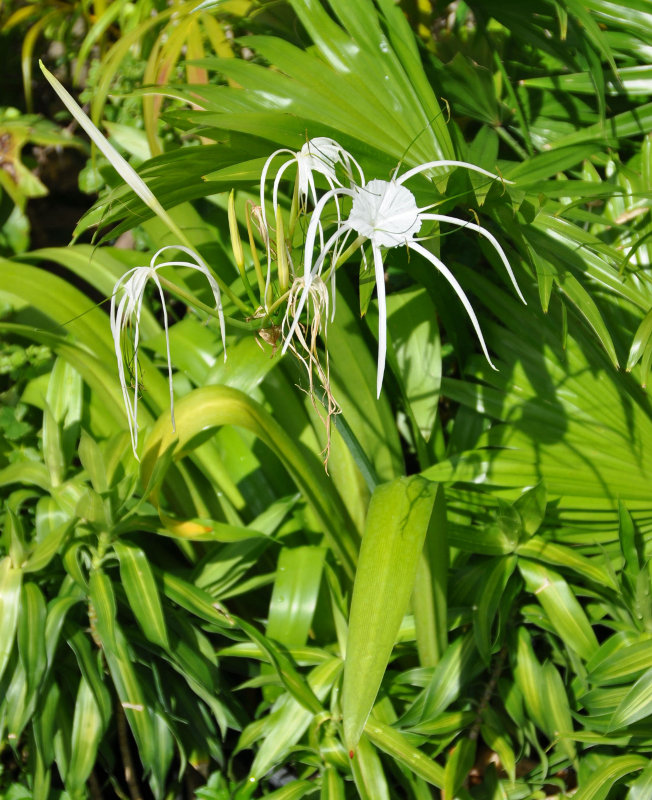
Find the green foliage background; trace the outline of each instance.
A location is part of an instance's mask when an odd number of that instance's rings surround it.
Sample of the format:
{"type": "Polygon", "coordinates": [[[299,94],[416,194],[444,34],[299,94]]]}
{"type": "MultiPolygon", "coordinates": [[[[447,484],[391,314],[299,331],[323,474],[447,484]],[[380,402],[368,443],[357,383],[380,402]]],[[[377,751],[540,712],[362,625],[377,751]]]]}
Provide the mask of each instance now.
{"type": "MultiPolygon", "coordinates": [[[[125,99],[143,114],[115,117],[106,130],[238,304],[226,299],[227,361],[207,288],[190,269],[162,273],[178,287],[170,304],[176,431],[170,429],[165,337],[154,298],[140,317],[141,461],[132,455],[105,301],[126,269],[149,263],[150,253],[114,246],[126,231],[148,252],[176,242],[102,158],[89,162],[101,197],[73,232],[78,239],[99,225],[96,242],[20,253],[0,259],[0,791],[10,798],[139,797],[385,799],[562,797],[642,800],[652,786],[652,605],[650,579],[652,413],[645,386],[652,359],[650,255],[652,169],[651,8],[645,0],[553,0],[456,3],[449,7],[365,0],[161,4],[77,3],[85,20],[79,56],[99,63],[90,113],[99,124],[112,82],[124,64],[141,64],[143,84],[125,99]],[[441,167],[410,182],[419,205],[483,224],[503,245],[528,303],[519,301],[493,248],[470,231],[432,224],[425,245],[448,265],[472,300],[498,371],[486,364],[458,298],[429,265],[400,247],[385,253],[389,343],[384,390],[376,399],[377,304],[358,249],[338,270],[336,313],[318,347],[329,356],[331,389],[343,412],[333,419],[327,475],[322,461],[327,433],[299,362],[279,351],[284,295],[274,259],[275,314],[259,316],[245,283],[256,284],[246,204],[259,202],[260,171],[272,151],[331,136],[357,157],[367,176],[389,179],[391,172],[441,158],[473,162],[512,184],[441,167]],[[245,254],[245,282],[234,258],[226,208],[231,189],[245,254]]],[[[16,10],[4,32],[23,30],[29,62],[41,36],[63,36],[68,61],[78,34],[36,2],[16,10]]],[[[299,223],[287,245],[300,274],[305,230],[299,223]]],[[[289,169],[278,196],[289,220],[295,172],[289,169]]],[[[29,193],[11,187],[4,222],[29,193]]],[[[22,146],[39,131],[26,116],[17,135],[22,146]]]]}

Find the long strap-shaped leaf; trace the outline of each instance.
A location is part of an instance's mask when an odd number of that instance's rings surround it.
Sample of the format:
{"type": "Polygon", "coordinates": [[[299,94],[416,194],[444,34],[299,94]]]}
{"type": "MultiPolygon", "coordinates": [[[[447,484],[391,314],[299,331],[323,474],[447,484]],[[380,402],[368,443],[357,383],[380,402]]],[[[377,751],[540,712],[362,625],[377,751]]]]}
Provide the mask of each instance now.
{"type": "Polygon", "coordinates": [[[425,537],[429,527],[438,486],[418,476],[400,478],[377,487],[370,502],[366,527],[362,542],[352,598],[344,673],[342,702],[344,735],[347,747],[353,749],[357,744],[373,705],[412,592],[425,537]]]}
{"type": "Polygon", "coordinates": [[[268,445],[279,458],[321,521],[324,532],[347,573],[353,578],[356,563],[355,529],[340,499],[318,463],[310,459],[285,432],[262,406],[237,389],[221,386],[210,386],[195,390],[181,400],[175,409],[176,433],[172,431],[169,415],[165,414],[159,418],[145,444],[145,451],[141,467],[142,484],[147,486],[159,458],[178,439],[174,452],[179,454],[187,449],[187,445],[200,434],[211,428],[226,425],[236,425],[246,428],[268,445]]]}

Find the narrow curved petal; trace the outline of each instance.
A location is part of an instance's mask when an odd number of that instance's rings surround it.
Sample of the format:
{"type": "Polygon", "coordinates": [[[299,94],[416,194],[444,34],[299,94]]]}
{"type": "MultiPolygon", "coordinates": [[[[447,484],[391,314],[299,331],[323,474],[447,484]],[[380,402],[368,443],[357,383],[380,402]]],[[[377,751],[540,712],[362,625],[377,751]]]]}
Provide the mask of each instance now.
{"type": "Polygon", "coordinates": [[[304,202],[307,197],[309,180],[314,172],[324,175],[330,184],[335,183],[341,185],[336,176],[336,164],[340,161],[344,162],[344,157],[349,155],[334,139],[326,137],[315,137],[304,144],[297,156],[297,160],[299,168],[298,177],[299,184],[298,188],[299,194],[303,196],[304,202]]]}
{"type": "Polygon", "coordinates": [[[351,162],[355,166],[358,171],[359,177],[359,181],[360,185],[365,185],[366,181],[363,171],[357,160],[348,152],[344,151],[346,154],[346,158],[344,162],[346,166],[347,170],[350,174],[349,179],[351,187],[353,187],[356,183],[353,178],[353,172],[350,167],[351,162]]]}
{"type": "Polygon", "coordinates": [[[170,408],[173,431],[175,427],[173,386],[169,331],[169,320],[162,286],[157,271],[168,266],[182,266],[198,271],[205,275],[213,292],[219,319],[222,339],[226,356],[225,330],[220,291],[217,282],[203,259],[191,248],[181,245],[168,245],[159,249],[152,257],[148,266],[137,267],[128,271],[116,282],[111,298],[110,317],[111,331],[117,360],[119,379],[127,416],[133,452],[137,460],[138,428],[138,401],[139,397],[138,374],[138,356],[140,336],[140,321],[146,285],[149,279],[153,280],[159,291],[163,312],[170,396],[170,408]],[[135,378],[133,401],[130,395],[125,372],[124,359],[122,351],[122,331],[130,320],[133,320],[134,330],[133,355],[133,371],[135,378]],[[168,250],[182,251],[194,261],[167,261],[156,263],[160,256],[168,250]],[[122,291],[122,296],[117,300],[118,296],[122,291]]]}
{"type": "Polygon", "coordinates": [[[490,231],[483,227],[468,221],[446,215],[432,214],[422,214],[421,218],[425,220],[431,220],[445,222],[463,227],[476,232],[488,239],[494,247],[505,266],[512,283],[516,291],[523,303],[527,305],[527,302],[524,297],[517,282],[510,264],[503,249],[497,240],[490,231]]]}
{"type": "Polygon", "coordinates": [[[347,242],[352,231],[347,227],[341,240],[334,245],[333,248],[331,274],[331,287],[332,303],[331,322],[334,321],[336,306],[336,266],[340,256],[346,247],[347,242]]]}
{"type": "Polygon", "coordinates": [[[264,189],[268,170],[274,158],[282,154],[288,154],[293,157],[286,163],[291,164],[296,160],[296,153],[286,148],[282,148],[273,152],[267,159],[264,165],[261,173],[260,188],[260,200],[263,218],[266,225],[265,205],[264,198],[264,189]]]}
{"type": "Polygon", "coordinates": [[[460,299],[473,325],[481,345],[484,354],[488,362],[493,369],[497,370],[490,357],[482,333],[479,323],[472,306],[462,288],[454,276],[441,260],[422,246],[415,242],[410,242],[408,247],[431,262],[442,274],[450,284],[460,299]]]}
{"type": "Polygon", "coordinates": [[[225,322],[219,286],[215,278],[206,263],[196,251],[182,245],[168,245],[159,249],[152,258],[149,265],[154,269],[158,269],[164,266],[184,266],[199,271],[206,276],[213,293],[220,326],[220,332],[223,345],[224,355],[224,361],[227,357],[226,346],[226,341],[225,322]],[[194,259],[194,263],[188,262],[168,262],[154,266],[159,255],[168,250],[178,250],[185,253],[194,259]]]}
{"type": "MultiPolygon", "coordinates": [[[[264,191],[268,171],[271,164],[275,157],[282,154],[287,154],[292,157],[284,163],[283,168],[296,162],[296,153],[286,148],[282,148],[273,152],[267,159],[264,165],[261,173],[260,188],[260,202],[262,219],[262,223],[265,231],[267,231],[267,222],[264,191]]],[[[265,293],[265,301],[266,301],[271,275],[271,258],[270,239],[268,235],[266,238],[267,256],[267,269],[265,293]]]]}
{"type": "Polygon", "coordinates": [[[314,266],[309,273],[304,273],[304,286],[293,321],[282,348],[282,354],[285,354],[291,340],[297,329],[298,323],[310,291],[310,287],[314,278],[319,272],[324,261],[329,251],[334,245],[339,237],[348,233],[348,229],[341,227],[335,231],[322,250],[314,266]]]}
{"type": "Polygon", "coordinates": [[[164,329],[166,344],[166,351],[167,357],[170,400],[170,410],[172,429],[176,431],[174,412],[174,396],[173,387],[172,368],[170,348],[169,329],[168,318],[164,294],[158,275],[154,271],[151,276],[158,289],[163,310],[164,324],[164,329]]]}
{"type": "Polygon", "coordinates": [[[282,178],[285,171],[291,166],[296,163],[294,159],[290,159],[281,165],[274,180],[273,186],[273,190],[272,203],[274,212],[275,214],[278,204],[278,193],[280,182],[282,178]]]}
{"type": "Polygon", "coordinates": [[[386,326],[387,328],[386,315],[385,284],[384,279],[384,269],[381,252],[379,247],[372,243],[378,303],[378,311],[379,315],[378,328],[378,351],[377,374],[377,397],[379,397],[381,391],[384,374],[386,358],[386,326]]]}
{"type": "Polygon", "coordinates": [[[312,270],[312,263],[315,235],[320,223],[320,218],[324,208],[329,201],[338,195],[347,195],[352,196],[352,190],[343,188],[335,188],[325,193],[319,201],[312,213],[310,222],[307,229],[306,238],[304,249],[304,279],[309,281],[312,270]]]}
{"type": "Polygon", "coordinates": [[[499,176],[473,164],[467,162],[454,160],[437,160],[420,165],[409,170],[395,181],[400,185],[410,178],[429,169],[433,169],[439,167],[459,167],[471,170],[484,175],[493,179],[503,180],[507,183],[514,183],[503,179],[499,176]]]}
{"type": "MultiPolygon", "coordinates": [[[[130,270],[117,281],[112,292],[110,312],[110,323],[117,363],[119,380],[126,412],[132,447],[134,454],[137,459],[137,420],[128,390],[122,350],[122,332],[136,307],[137,299],[133,294],[134,288],[134,278],[138,276],[142,270],[148,270],[148,267],[138,267],[130,270]],[[122,289],[123,294],[117,303],[116,299],[122,289]]],[[[134,364],[135,374],[138,375],[137,344],[134,353],[134,364]]]]}

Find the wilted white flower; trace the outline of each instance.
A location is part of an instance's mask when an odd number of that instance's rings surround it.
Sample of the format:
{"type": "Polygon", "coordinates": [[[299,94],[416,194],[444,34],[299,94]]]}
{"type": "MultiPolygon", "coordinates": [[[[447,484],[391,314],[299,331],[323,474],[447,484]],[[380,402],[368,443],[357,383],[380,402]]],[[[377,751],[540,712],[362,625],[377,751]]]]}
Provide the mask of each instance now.
{"type": "MultiPolygon", "coordinates": [[[[265,202],[265,185],[269,168],[272,162],[277,156],[286,154],[290,156],[280,167],[274,180],[272,194],[272,203],[275,214],[278,206],[278,191],[280,182],[287,169],[293,165],[297,166],[297,191],[300,208],[305,208],[309,197],[316,206],[318,199],[314,173],[324,176],[331,190],[342,185],[336,173],[336,168],[339,162],[350,179],[350,184],[353,185],[353,167],[356,168],[360,181],[364,183],[364,175],[361,168],[353,156],[334,140],[327,137],[316,137],[307,141],[298,152],[286,148],[282,148],[272,153],[266,161],[261,174],[260,189],[260,201],[264,230],[267,230],[267,222],[265,202]]],[[[267,282],[269,286],[271,261],[270,243],[267,235],[268,264],[267,282]]],[[[337,203],[337,195],[330,195],[334,198],[339,222],[339,207],[337,203]]],[[[318,227],[322,246],[324,240],[320,223],[318,227]]]]}
{"type": "Polygon", "coordinates": [[[331,189],[342,185],[336,174],[336,165],[340,162],[348,174],[352,176],[352,166],[356,167],[361,180],[364,181],[363,173],[354,157],[334,140],[327,137],[316,137],[307,141],[298,153],[286,148],[282,148],[272,153],[266,161],[261,174],[260,192],[261,204],[264,214],[264,189],[268,170],[273,160],[279,155],[286,154],[291,157],[279,168],[274,181],[272,199],[274,209],[277,205],[279,183],[288,168],[296,163],[299,201],[304,207],[310,195],[315,205],[317,201],[317,193],[313,173],[318,173],[324,176],[331,189]]]}
{"type": "Polygon", "coordinates": [[[202,272],[206,277],[213,293],[219,317],[221,334],[226,360],[225,332],[224,321],[219,286],[206,264],[194,250],[180,245],[171,245],[160,248],[151,259],[149,266],[142,266],[131,269],[118,280],[114,287],[111,300],[110,321],[118,367],[119,377],[129,425],[133,451],[137,459],[138,428],[137,417],[139,392],[138,379],[138,356],[141,312],[146,285],[150,279],[155,283],[159,291],[163,312],[170,394],[170,406],[172,426],[175,430],[173,388],[169,336],[168,317],[163,290],[157,271],[168,266],[186,267],[202,272]],[[131,364],[131,371],[134,378],[133,399],[130,395],[125,372],[125,364],[123,352],[123,331],[129,323],[134,326],[133,345],[133,360],[131,364]],[[162,253],[171,250],[178,250],[187,254],[194,261],[167,261],[156,263],[162,253]]]}
{"type": "Polygon", "coordinates": [[[389,180],[372,180],[360,186],[347,187],[334,187],[321,198],[314,211],[306,235],[303,296],[296,306],[295,318],[284,343],[284,353],[294,333],[313,279],[320,274],[326,259],[331,251],[341,252],[350,233],[357,233],[360,245],[369,240],[373,257],[379,310],[377,393],[381,390],[386,358],[386,312],[383,258],[381,248],[405,246],[427,259],[448,281],[460,299],[472,323],[489,364],[493,367],[477,318],[469,300],[455,277],[439,258],[419,244],[418,234],[424,221],[429,220],[452,223],[477,232],[489,240],[499,255],[520,298],[525,302],[505,253],[495,237],[484,227],[451,216],[427,213],[429,207],[419,209],[413,194],[402,184],[418,173],[438,167],[461,167],[475,171],[494,179],[499,177],[468,162],[446,161],[429,162],[409,170],[400,177],[395,175],[389,180]],[[338,223],[336,230],[321,249],[313,266],[313,253],[316,233],[320,224],[320,217],[325,205],[337,196],[349,196],[352,200],[351,210],[346,221],[338,223]]]}

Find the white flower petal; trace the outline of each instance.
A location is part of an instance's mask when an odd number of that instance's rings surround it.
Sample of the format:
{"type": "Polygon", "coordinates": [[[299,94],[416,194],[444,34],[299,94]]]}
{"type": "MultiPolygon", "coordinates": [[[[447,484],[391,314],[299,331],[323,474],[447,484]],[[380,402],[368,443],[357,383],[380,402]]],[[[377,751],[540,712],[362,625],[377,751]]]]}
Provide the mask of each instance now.
{"type": "Polygon", "coordinates": [[[436,221],[440,221],[458,225],[476,232],[488,239],[494,247],[506,268],[508,274],[517,293],[524,304],[528,305],[519,287],[512,269],[502,247],[490,231],[483,227],[478,225],[458,218],[445,215],[433,214],[422,214],[421,218],[426,220],[430,219],[436,221]]]}
{"type": "Polygon", "coordinates": [[[442,274],[450,284],[460,299],[473,325],[481,345],[484,354],[491,367],[495,370],[497,369],[491,360],[479,323],[472,306],[462,288],[454,276],[440,259],[420,245],[415,242],[410,242],[409,247],[431,262],[442,274]]]}
{"type": "MultiPolygon", "coordinates": [[[[442,167],[461,167],[484,175],[493,179],[501,179],[499,176],[473,164],[468,162],[453,160],[436,160],[419,165],[409,170],[396,180],[400,185],[415,175],[423,172],[427,170],[442,167]]],[[[514,182],[503,179],[507,183],[512,183],[514,182]]]]}
{"type": "Polygon", "coordinates": [[[379,320],[378,323],[378,351],[377,374],[377,397],[379,397],[381,391],[384,374],[386,357],[386,311],[384,269],[380,248],[372,244],[377,291],[379,320]]]}

